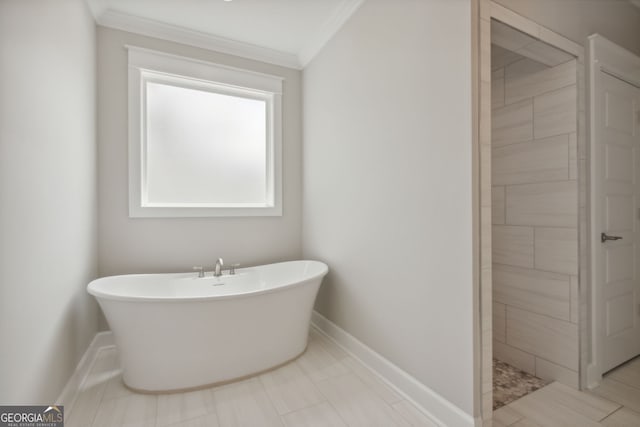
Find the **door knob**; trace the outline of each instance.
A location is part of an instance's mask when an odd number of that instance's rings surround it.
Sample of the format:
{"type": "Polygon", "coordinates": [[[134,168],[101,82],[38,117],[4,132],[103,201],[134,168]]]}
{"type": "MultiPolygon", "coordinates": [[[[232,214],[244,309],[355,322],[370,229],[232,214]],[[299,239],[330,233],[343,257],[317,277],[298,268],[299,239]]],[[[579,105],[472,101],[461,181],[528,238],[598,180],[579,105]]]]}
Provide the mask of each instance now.
{"type": "Polygon", "coordinates": [[[609,240],[613,240],[612,241],[623,239],[622,238],[621,236],[612,236],[605,234],[607,233],[602,232],[601,235],[601,242],[603,243],[609,240]]]}

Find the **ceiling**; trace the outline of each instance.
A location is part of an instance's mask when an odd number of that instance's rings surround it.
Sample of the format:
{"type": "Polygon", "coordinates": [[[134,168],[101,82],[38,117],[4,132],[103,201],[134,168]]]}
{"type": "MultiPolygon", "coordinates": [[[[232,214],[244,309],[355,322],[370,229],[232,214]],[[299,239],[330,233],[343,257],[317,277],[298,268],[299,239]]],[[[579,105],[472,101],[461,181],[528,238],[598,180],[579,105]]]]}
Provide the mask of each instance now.
{"type": "Polygon", "coordinates": [[[303,67],[361,4],[362,0],[173,0],[87,0],[97,22],[102,25],[158,37],[174,39],[177,34],[180,42],[197,41],[189,44],[213,44],[208,46],[226,52],[287,66],[303,67]],[[220,49],[220,45],[225,45],[227,49],[220,49]]]}
{"type": "Polygon", "coordinates": [[[537,63],[548,67],[552,67],[574,59],[574,56],[539,40],[516,29],[496,20],[491,20],[491,27],[492,51],[492,68],[499,68],[510,63],[526,58],[537,63]]]}

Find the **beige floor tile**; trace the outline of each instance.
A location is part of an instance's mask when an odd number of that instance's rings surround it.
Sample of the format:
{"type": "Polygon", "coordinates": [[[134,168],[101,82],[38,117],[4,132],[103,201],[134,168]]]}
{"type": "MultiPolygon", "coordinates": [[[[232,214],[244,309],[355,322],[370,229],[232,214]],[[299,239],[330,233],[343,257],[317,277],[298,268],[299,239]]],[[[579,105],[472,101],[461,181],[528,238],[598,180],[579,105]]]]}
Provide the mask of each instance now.
{"type": "Polygon", "coordinates": [[[623,383],[630,386],[640,389],[640,357],[639,357],[617,368],[613,371],[607,375],[607,377],[623,383]]]}
{"type": "Polygon", "coordinates": [[[493,412],[493,421],[505,426],[509,426],[522,419],[524,417],[516,411],[509,405],[501,407],[493,412]]]}
{"type": "Polygon", "coordinates": [[[395,411],[362,382],[355,374],[349,374],[326,379],[317,383],[320,390],[350,427],[377,427],[410,426],[404,420],[399,413],[395,411]]]}
{"type": "Polygon", "coordinates": [[[179,422],[167,427],[217,427],[219,426],[216,414],[207,414],[207,415],[193,419],[188,420],[179,422]]]}
{"type": "Polygon", "coordinates": [[[500,421],[493,419],[491,420],[491,424],[488,424],[492,427],[509,427],[509,425],[505,424],[500,421]]]}
{"type": "Polygon", "coordinates": [[[101,348],[97,354],[95,361],[90,371],[90,374],[94,374],[113,371],[114,369],[118,369],[119,365],[117,351],[115,346],[110,346],[101,348]]]}
{"type": "Polygon", "coordinates": [[[247,380],[227,385],[213,389],[213,393],[220,426],[224,427],[283,426],[282,422],[261,383],[257,378],[247,380]]]}
{"type": "Polygon", "coordinates": [[[528,419],[538,424],[543,427],[579,426],[584,427],[594,427],[600,424],[579,413],[574,411],[567,407],[539,396],[540,390],[528,395],[510,404],[510,407],[528,419]]]}
{"type": "Polygon", "coordinates": [[[296,361],[307,375],[314,381],[318,381],[326,379],[333,376],[344,375],[350,371],[335,357],[326,349],[324,345],[317,340],[313,340],[308,343],[307,351],[296,361]]]}
{"type": "Polygon", "coordinates": [[[146,395],[136,394],[131,396],[103,401],[101,404],[93,422],[92,427],[112,427],[116,426],[125,427],[138,427],[155,426],[157,407],[157,396],[153,395],[146,395]]]}
{"type": "Polygon", "coordinates": [[[69,412],[65,412],[65,425],[68,427],[83,427],[90,426],[94,419],[100,405],[106,385],[106,383],[98,383],[91,387],[84,388],[79,394],[69,412]]]}
{"type": "Polygon", "coordinates": [[[121,372],[120,368],[114,372],[113,377],[107,382],[104,399],[110,399],[123,397],[128,396],[134,394],[131,390],[126,387],[123,381],[121,372]]]}
{"type": "Polygon", "coordinates": [[[103,399],[108,383],[118,375],[117,358],[117,353],[115,347],[109,347],[100,350],[97,354],[89,373],[81,385],[78,391],[78,395],[70,410],[65,416],[66,425],[72,427],[86,427],[92,423],[103,399]]]}
{"type": "Polygon", "coordinates": [[[347,426],[332,406],[326,402],[321,403],[321,404],[295,411],[285,415],[282,417],[286,426],[291,427],[347,427],[347,426]]]}
{"type": "Polygon", "coordinates": [[[640,389],[633,387],[610,378],[605,378],[598,387],[595,388],[592,392],[599,396],[622,405],[637,412],[640,412],[640,389]]]}
{"type": "Polygon", "coordinates": [[[595,421],[599,421],[620,408],[620,405],[614,403],[608,400],[604,399],[585,393],[579,391],[558,382],[554,382],[536,392],[536,398],[543,401],[552,402],[559,404],[595,421]]]}
{"type": "Polygon", "coordinates": [[[318,341],[322,346],[326,350],[338,360],[340,360],[349,356],[348,353],[341,348],[327,337],[321,333],[312,328],[311,331],[310,336],[314,340],[318,341]]]}
{"type": "Polygon", "coordinates": [[[640,413],[631,410],[627,408],[623,407],[607,417],[601,421],[601,424],[606,427],[636,427],[640,426],[640,413]]]}
{"type": "Polygon", "coordinates": [[[404,399],[388,386],[371,371],[353,358],[349,357],[341,362],[350,369],[357,376],[371,389],[379,396],[388,403],[396,403],[404,399]]]}
{"type": "Polygon", "coordinates": [[[411,426],[422,427],[437,427],[436,423],[428,418],[424,413],[417,408],[411,403],[405,400],[392,404],[393,409],[400,413],[403,417],[411,426]]]}
{"type": "Polygon", "coordinates": [[[199,391],[171,394],[158,395],[158,406],[156,427],[161,427],[201,417],[215,412],[215,405],[213,400],[213,396],[210,390],[199,390],[199,391]]]}
{"type": "Polygon", "coordinates": [[[317,404],[325,400],[314,384],[302,371],[298,364],[294,363],[290,363],[278,369],[261,375],[260,379],[271,401],[280,415],[284,414],[317,404]]]}
{"type": "MultiPolygon", "coordinates": [[[[535,422],[535,421],[528,419],[523,419],[511,425],[514,427],[542,427],[542,425],[535,422]]],[[[567,425],[564,427],[576,427],[578,426],[573,426],[567,425]]]]}

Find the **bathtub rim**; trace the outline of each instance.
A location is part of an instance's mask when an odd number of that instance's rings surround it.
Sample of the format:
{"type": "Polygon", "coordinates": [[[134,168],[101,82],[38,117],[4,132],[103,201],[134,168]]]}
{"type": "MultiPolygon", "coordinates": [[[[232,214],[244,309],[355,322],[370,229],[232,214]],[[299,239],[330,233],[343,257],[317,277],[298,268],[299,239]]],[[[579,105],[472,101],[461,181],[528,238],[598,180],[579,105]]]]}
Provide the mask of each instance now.
{"type": "Polygon", "coordinates": [[[304,262],[308,262],[322,265],[321,271],[298,281],[290,281],[270,288],[246,292],[223,295],[199,296],[179,297],[175,296],[161,297],[155,297],[137,296],[108,293],[94,289],[91,285],[104,279],[119,278],[127,278],[158,276],[197,275],[198,273],[185,272],[177,273],[152,273],[130,274],[107,276],[92,280],[86,287],[86,291],[98,300],[100,299],[123,302],[142,303],[146,302],[153,303],[161,302],[166,303],[201,302],[210,302],[220,300],[247,298],[260,295],[282,291],[295,286],[302,286],[308,282],[323,278],[329,271],[328,265],[322,261],[310,260],[295,260],[254,266],[237,269],[237,271],[244,271],[282,264],[304,262]]]}

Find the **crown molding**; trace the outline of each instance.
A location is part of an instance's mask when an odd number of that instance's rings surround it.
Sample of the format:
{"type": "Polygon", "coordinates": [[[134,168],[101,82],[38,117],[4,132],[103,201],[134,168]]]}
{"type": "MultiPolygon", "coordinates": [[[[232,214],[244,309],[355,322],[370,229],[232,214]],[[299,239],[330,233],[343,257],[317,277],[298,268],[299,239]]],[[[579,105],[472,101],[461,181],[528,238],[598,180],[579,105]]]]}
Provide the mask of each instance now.
{"type": "Polygon", "coordinates": [[[299,62],[302,68],[306,67],[313,59],[341,28],[347,21],[359,8],[363,4],[365,0],[345,0],[333,16],[324,23],[319,33],[305,46],[301,50],[298,55],[299,62]]]}
{"type": "Polygon", "coordinates": [[[96,17],[96,22],[102,26],[125,31],[210,50],[295,69],[302,69],[301,64],[297,56],[293,54],[221,37],[210,34],[172,25],[111,10],[108,10],[96,17]]]}

